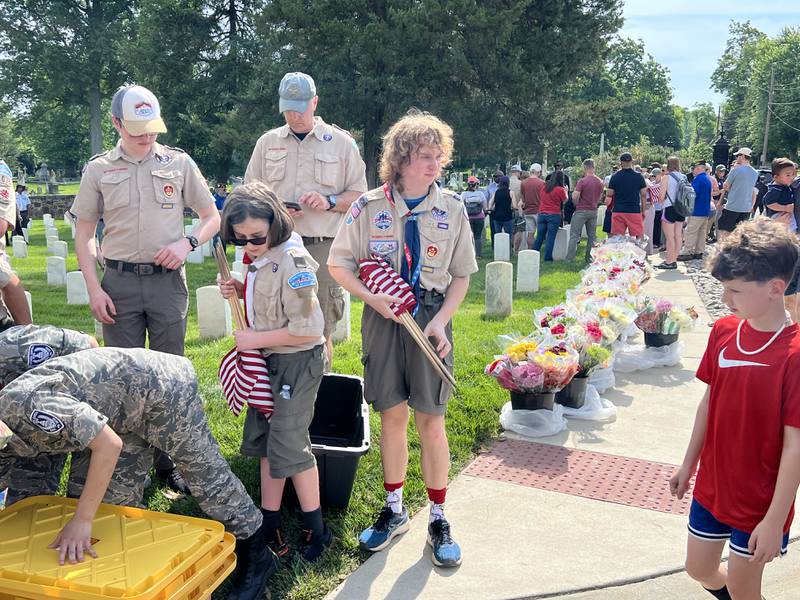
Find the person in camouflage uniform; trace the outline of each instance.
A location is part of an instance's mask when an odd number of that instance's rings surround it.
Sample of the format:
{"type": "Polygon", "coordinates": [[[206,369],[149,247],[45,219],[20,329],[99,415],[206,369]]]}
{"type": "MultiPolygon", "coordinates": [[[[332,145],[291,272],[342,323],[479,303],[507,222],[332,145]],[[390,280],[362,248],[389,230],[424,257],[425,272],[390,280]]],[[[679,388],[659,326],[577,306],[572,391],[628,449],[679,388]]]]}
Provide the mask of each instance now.
{"type": "MultiPolygon", "coordinates": [[[[50,326],[26,325],[15,326],[0,333],[0,389],[27,371],[52,358],[98,347],[97,341],[91,336],[77,331],[50,326]]],[[[54,495],[57,491],[66,459],[66,454],[53,455],[43,454],[34,457],[17,459],[7,479],[16,482],[36,481],[38,493],[49,495],[54,495]]],[[[24,491],[26,485],[21,485],[10,491],[6,500],[9,504],[29,495],[20,496],[24,491]]]]}
{"type": "Polygon", "coordinates": [[[61,455],[90,448],[92,457],[85,469],[73,469],[68,494],[80,498],[75,514],[50,547],[59,547],[59,560],[82,561],[84,552],[94,555],[91,545],[91,523],[100,502],[141,506],[145,475],[152,462],[152,446],[171,454],[202,510],[223,524],[237,539],[238,565],[231,600],[256,600],[277,566],[277,559],[265,545],[261,514],[239,480],[233,475],[209,429],[191,362],[183,357],[143,349],[97,348],[51,359],[21,375],[0,391],[0,418],[14,434],[0,453],[0,489],[11,483],[15,499],[41,493],[39,475],[22,473],[16,463],[21,458],[42,454],[61,455]]]}

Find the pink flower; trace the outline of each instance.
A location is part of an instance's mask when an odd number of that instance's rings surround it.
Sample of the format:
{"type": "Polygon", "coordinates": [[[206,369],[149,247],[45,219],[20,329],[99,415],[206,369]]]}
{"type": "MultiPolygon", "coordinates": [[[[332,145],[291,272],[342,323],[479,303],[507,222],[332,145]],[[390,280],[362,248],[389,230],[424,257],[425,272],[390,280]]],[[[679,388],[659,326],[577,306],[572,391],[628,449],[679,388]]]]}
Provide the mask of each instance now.
{"type": "Polygon", "coordinates": [[[566,329],[564,325],[560,323],[550,328],[551,333],[555,335],[561,335],[565,333],[566,329]]]}
{"type": "Polygon", "coordinates": [[[656,313],[666,313],[673,309],[673,304],[667,300],[662,299],[657,302],[655,306],[656,313]]]}
{"type": "Polygon", "coordinates": [[[562,307],[558,307],[553,310],[550,313],[552,317],[558,317],[564,314],[566,310],[562,307]]]}

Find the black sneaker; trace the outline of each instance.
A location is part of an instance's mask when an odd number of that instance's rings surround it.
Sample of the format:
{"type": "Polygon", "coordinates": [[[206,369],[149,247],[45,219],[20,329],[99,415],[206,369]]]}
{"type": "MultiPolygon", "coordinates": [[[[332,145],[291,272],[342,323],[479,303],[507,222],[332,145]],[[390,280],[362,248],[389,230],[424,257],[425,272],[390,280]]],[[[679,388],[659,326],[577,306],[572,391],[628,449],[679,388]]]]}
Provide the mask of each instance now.
{"type": "Polygon", "coordinates": [[[393,538],[408,531],[410,527],[409,514],[404,506],[400,514],[395,514],[389,506],[384,506],[381,510],[375,522],[361,533],[359,539],[361,549],[377,552],[387,547],[393,538]]]}
{"type": "Polygon", "coordinates": [[[704,254],[700,253],[699,253],[692,255],[692,256],[694,260],[699,260],[704,258],[704,254]]]}
{"type": "Polygon", "coordinates": [[[191,495],[191,491],[185,481],[181,474],[176,468],[170,471],[165,471],[155,470],[158,477],[162,479],[171,490],[188,496],[191,495]]]}
{"type": "Polygon", "coordinates": [[[443,518],[438,518],[431,522],[428,527],[428,544],[433,548],[432,557],[432,561],[436,566],[443,567],[454,567],[460,565],[462,560],[460,545],[454,541],[451,536],[449,523],[443,518]]]}
{"type": "Polygon", "coordinates": [[[687,261],[694,260],[697,255],[693,254],[682,254],[677,257],[677,261],[685,262],[687,261]]]}
{"type": "Polygon", "coordinates": [[[657,265],[657,268],[665,270],[670,270],[677,269],[677,264],[674,262],[671,263],[663,262],[661,264],[657,265]]]}
{"type": "Polygon", "coordinates": [[[321,535],[315,536],[311,530],[302,530],[302,544],[300,552],[303,559],[310,563],[314,563],[320,558],[324,551],[334,543],[334,536],[326,524],[321,535]]]}

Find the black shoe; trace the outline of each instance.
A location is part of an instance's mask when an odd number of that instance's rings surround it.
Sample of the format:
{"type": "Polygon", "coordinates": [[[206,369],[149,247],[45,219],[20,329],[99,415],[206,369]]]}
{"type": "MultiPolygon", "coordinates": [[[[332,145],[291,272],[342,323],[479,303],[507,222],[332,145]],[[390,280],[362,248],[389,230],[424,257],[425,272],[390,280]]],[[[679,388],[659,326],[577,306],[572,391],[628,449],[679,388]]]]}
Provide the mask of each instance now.
{"type": "Polygon", "coordinates": [[[671,263],[663,262],[661,264],[657,265],[657,268],[665,270],[670,270],[677,269],[677,264],[674,262],[671,263]]]}
{"type": "Polygon", "coordinates": [[[277,571],[278,559],[266,544],[263,526],[250,538],[236,541],[236,549],[237,565],[233,578],[233,583],[228,600],[261,600],[268,580],[277,571]]]}
{"type": "Polygon", "coordinates": [[[692,256],[694,260],[700,260],[704,258],[704,256],[702,253],[698,253],[693,255],[692,256]]]}
{"type": "Polygon", "coordinates": [[[155,470],[158,477],[162,479],[171,490],[186,495],[191,495],[191,491],[185,481],[181,474],[177,469],[174,469],[170,471],[155,470]]]}
{"type": "Polygon", "coordinates": [[[283,533],[280,529],[274,529],[265,532],[265,539],[269,547],[275,554],[279,558],[285,558],[290,552],[290,545],[285,541],[283,533]]]}
{"type": "Polygon", "coordinates": [[[684,255],[680,255],[677,257],[677,261],[685,262],[687,261],[694,260],[696,256],[695,254],[682,254],[684,255]]]}
{"type": "Polygon", "coordinates": [[[304,560],[310,563],[316,562],[322,555],[324,551],[334,543],[334,536],[326,524],[322,534],[315,536],[311,530],[302,530],[302,540],[301,555],[304,560]]]}

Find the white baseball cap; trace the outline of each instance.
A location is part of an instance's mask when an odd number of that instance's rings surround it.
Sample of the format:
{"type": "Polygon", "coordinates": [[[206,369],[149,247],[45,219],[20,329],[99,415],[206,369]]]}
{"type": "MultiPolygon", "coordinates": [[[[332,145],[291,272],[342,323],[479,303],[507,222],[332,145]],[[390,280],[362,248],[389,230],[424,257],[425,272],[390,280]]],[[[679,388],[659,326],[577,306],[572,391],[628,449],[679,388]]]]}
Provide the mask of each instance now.
{"type": "Polygon", "coordinates": [[[751,157],[752,155],[752,151],[750,148],[746,147],[741,147],[735,154],[736,156],[741,155],[748,156],[746,157],[751,157]]]}
{"type": "Polygon", "coordinates": [[[146,88],[137,85],[121,86],[115,94],[112,100],[112,115],[121,121],[125,129],[132,135],[137,136],[150,133],[166,133],[167,129],[160,115],[160,105],[154,94],[146,88]]]}
{"type": "Polygon", "coordinates": [[[541,173],[542,171],[542,165],[538,163],[532,163],[530,166],[530,172],[537,172],[541,173]]]}

